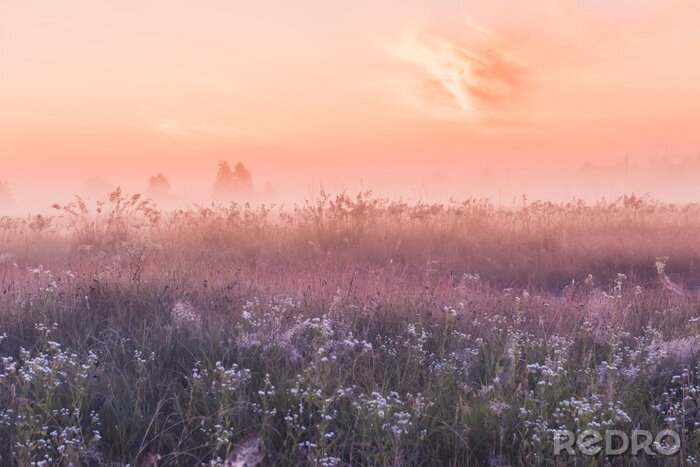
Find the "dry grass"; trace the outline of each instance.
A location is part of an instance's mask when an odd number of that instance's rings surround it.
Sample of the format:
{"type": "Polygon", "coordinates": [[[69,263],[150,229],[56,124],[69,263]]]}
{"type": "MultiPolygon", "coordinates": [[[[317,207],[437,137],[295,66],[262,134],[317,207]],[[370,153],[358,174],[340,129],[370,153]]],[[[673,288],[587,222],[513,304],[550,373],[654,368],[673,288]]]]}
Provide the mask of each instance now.
{"type": "MultiPolygon", "coordinates": [[[[360,195],[321,196],[301,206],[210,206],[163,214],[147,201],[117,192],[94,208],[79,200],[58,207],[57,217],[0,218],[0,328],[3,368],[0,373],[0,463],[23,465],[41,461],[61,465],[158,465],[235,464],[245,458],[266,464],[485,465],[534,465],[579,462],[567,457],[552,458],[553,430],[598,425],[626,430],[639,426],[653,431],[668,426],[682,433],[684,450],[669,462],[692,462],[699,455],[700,389],[696,368],[700,346],[700,312],[695,288],[700,282],[700,205],[673,206],[633,197],[593,205],[530,203],[508,210],[476,199],[447,205],[411,205],[360,195]]],[[[611,460],[630,463],[629,456],[611,460]]]]}

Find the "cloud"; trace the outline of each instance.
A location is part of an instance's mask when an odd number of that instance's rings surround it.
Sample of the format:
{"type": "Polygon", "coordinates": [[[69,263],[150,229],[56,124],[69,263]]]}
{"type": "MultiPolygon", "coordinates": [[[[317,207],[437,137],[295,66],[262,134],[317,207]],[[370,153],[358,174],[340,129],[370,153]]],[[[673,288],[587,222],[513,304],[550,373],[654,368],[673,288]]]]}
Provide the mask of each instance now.
{"type": "Polygon", "coordinates": [[[153,130],[158,133],[173,137],[189,137],[193,134],[183,127],[177,122],[171,119],[159,119],[153,122],[153,130]]]}
{"type": "Polygon", "coordinates": [[[507,118],[511,110],[527,96],[530,71],[514,45],[486,28],[470,20],[469,25],[470,39],[461,41],[447,36],[431,33],[420,33],[408,34],[394,51],[397,56],[414,67],[417,72],[413,99],[409,99],[412,105],[418,104],[428,111],[448,117],[463,118],[482,121],[507,118]]]}

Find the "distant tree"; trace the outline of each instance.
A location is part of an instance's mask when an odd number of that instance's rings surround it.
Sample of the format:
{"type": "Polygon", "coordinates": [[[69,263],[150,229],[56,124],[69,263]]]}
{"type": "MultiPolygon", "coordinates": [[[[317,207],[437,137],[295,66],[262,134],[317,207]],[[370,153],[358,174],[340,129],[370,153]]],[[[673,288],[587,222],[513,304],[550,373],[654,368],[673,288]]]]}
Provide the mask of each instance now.
{"type": "Polygon", "coordinates": [[[253,186],[252,173],[245,167],[243,163],[239,162],[235,165],[234,173],[234,177],[237,191],[247,194],[251,193],[253,190],[253,186]]]}
{"type": "Polygon", "coordinates": [[[154,198],[163,198],[169,196],[171,187],[169,182],[166,176],[162,173],[158,173],[158,174],[150,177],[147,190],[148,195],[154,198]]]}
{"type": "Polygon", "coordinates": [[[239,161],[232,170],[226,161],[220,161],[213,187],[213,193],[215,198],[220,199],[231,199],[237,196],[252,194],[253,188],[252,173],[239,161]]]}
{"type": "Polygon", "coordinates": [[[216,176],[213,187],[213,193],[216,198],[224,198],[231,195],[233,184],[233,172],[227,162],[221,161],[218,166],[218,170],[216,176]]]}
{"type": "Polygon", "coordinates": [[[0,205],[8,204],[10,202],[11,196],[11,195],[8,182],[0,181],[0,205]]]}

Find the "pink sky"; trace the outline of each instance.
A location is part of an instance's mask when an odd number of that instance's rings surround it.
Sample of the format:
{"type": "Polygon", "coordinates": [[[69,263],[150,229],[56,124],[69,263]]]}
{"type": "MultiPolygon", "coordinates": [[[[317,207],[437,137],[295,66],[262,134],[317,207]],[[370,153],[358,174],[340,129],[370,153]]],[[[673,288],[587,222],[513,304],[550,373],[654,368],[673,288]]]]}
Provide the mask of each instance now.
{"type": "Polygon", "coordinates": [[[635,162],[663,156],[680,157],[700,151],[700,27],[700,2],[688,0],[396,1],[205,1],[0,1],[0,180],[9,180],[17,194],[46,185],[70,190],[79,181],[97,175],[114,182],[137,185],[157,171],[163,171],[186,192],[208,186],[218,160],[245,161],[259,181],[304,190],[310,181],[352,185],[360,179],[370,187],[412,190],[427,177],[445,177],[458,186],[461,175],[490,170],[497,172],[568,170],[584,163],[616,164],[627,155],[635,162]]]}

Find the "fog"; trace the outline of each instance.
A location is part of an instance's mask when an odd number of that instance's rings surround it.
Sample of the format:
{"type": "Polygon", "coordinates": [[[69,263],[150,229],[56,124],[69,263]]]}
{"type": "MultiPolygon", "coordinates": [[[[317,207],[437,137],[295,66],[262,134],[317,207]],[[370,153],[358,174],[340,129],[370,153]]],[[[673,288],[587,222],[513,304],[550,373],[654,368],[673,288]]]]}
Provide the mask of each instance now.
{"type": "Polygon", "coordinates": [[[321,191],[332,194],[344,191],[353,194],[372,190],[375,196],[414,202],[448,202],[452,199],[485,198],[500,206],[520,205],[524,199],[563,202],[578,198],[590,201],[605,199],[611,200],[625,194],[635,194],[662,201],[678,203],[697,202],[700,198],[700,156],[687,156],[676,158],[665,157],[639,162],[623,158],[609,164],[583,162],[576,167],[532,168],[465,164],[454,168],[415,164],[392,167],[373,163],[367,171],[347,164],[294,164],[281,168],[270,162],[233,158],[223,159],[232,166],[241,161],[252,174],[252,190],[234,193],[225,199],[217,199],[213,190],[219,160],[212,159],[205,164],[181,167],[144,168],[115,166],[112,170],[88,172],[35,169],[33,173],[11,173],[3,179],[9,193],[0,205],[0,215],[22,215],[52,212],[51,204],[69,201],[76,195],[90,201],[105,199],[117,186],[130,194],[140,193],[150,198],[163,209],[174,209],[214,203],[240,202],[286,204],[300,203],[319,195],[321,191]],[[165,189],[149,188],[149,179],[160,174],[164,176],[168,185],[165,189]]]}

